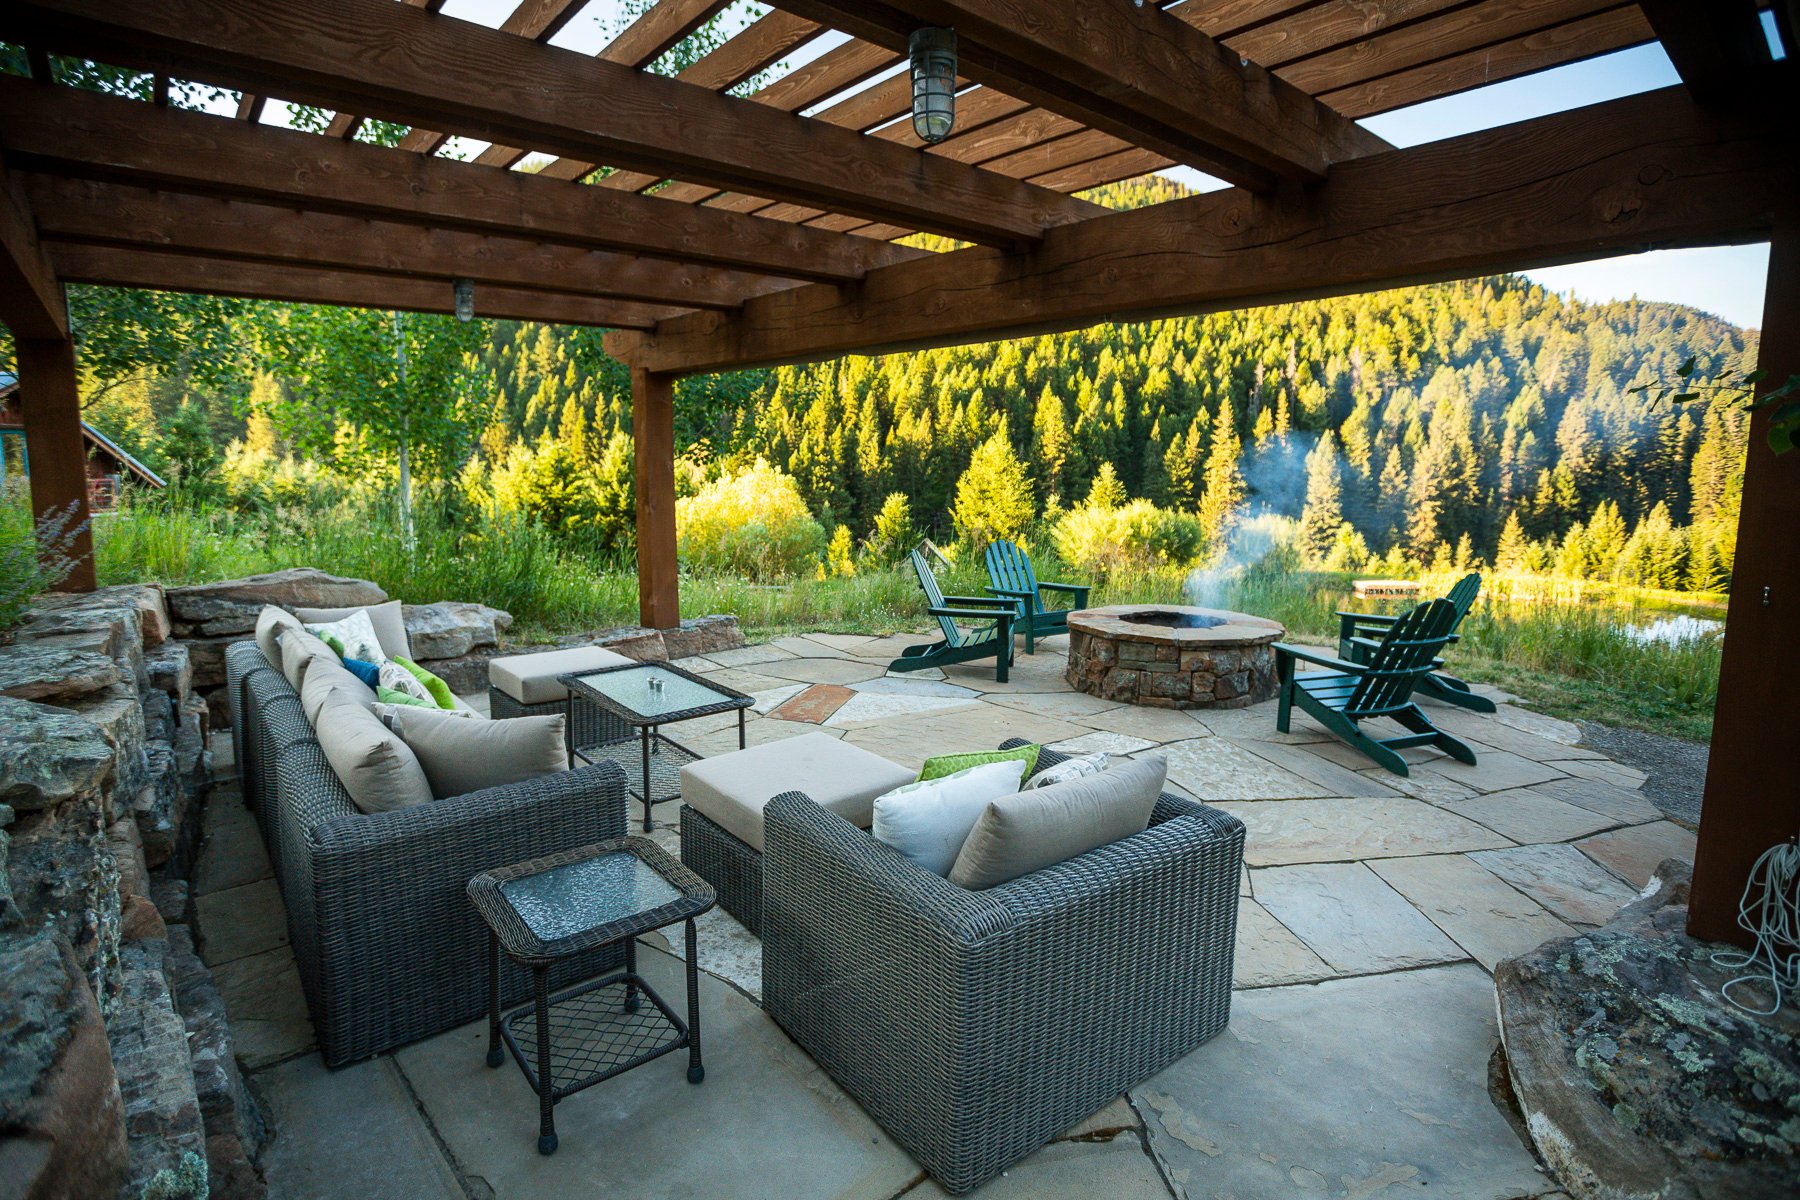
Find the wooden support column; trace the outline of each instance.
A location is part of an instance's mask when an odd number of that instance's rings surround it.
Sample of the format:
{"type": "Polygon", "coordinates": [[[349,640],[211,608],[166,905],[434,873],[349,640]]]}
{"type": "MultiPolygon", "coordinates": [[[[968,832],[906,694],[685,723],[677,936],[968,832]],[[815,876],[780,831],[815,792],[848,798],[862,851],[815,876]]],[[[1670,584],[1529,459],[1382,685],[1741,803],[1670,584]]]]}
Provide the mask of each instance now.
{"type": "MultiPolygon", "coordinates": [[[[1792,749],[1800,735],[1800,691],[1794,687],[1789,652],[1800,624],[1800,557],[1793,538],[1800,525],[1800,449],[1778,458],[1767,445],[1768,412],[1752,416],[1721,671],[1687,927],[1695,937],[1748,944],[1748,937],[1736,924],[1742,892],[1755,859],[1770,846],[1800,834],[1800,782],[1792,749]]],[[[1792,208],[1778,218],[1772,244],[1758,362],[1767,372],[1762,389],[1775,387],[1800,370],[1800,208],[1792,208]]]]}
{"type": "Polygon", "coordinates": [[[92,591],[96,584],[87,489],[86,450],[82,431],[74,346],[69,338],[21,338],[16,339],[20,397],[29,465],[32,508],[36,517],[59,516],[73,507],[72,522],[80,531],[70,552],[78,561],[72,573],[59,586],[66,591],[92,591]]]}
{"type": "Polygon", "coordinates": [[[635,499],[641,624],[648,628],[668,629],[680,625],[675,513],[673,409],[674,376],[634,367],[631,371],[633,409],[632,418],[635,459],[635,499]]]}

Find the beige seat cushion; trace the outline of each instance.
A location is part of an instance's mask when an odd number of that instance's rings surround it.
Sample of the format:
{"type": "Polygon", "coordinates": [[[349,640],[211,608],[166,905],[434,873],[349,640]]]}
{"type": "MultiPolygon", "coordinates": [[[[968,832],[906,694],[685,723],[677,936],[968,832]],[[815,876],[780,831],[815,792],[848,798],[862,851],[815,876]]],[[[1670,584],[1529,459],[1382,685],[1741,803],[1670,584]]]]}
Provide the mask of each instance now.
{"type": "Polygon", "coordinates": [[[257,644],[266,659],[273,665],[279,667],[281,663],[281,654],[278,642],[279,634],[286,629],[300,629],[303,623],[284,610],[272,605],[266,605],[259,615],[254,636],[257,644]]]}
{"type": "Polygon", "coordinates": [[[824,733],[814,732],[690,763],[681,769],[681,799],[687,804],[760,853],[764,845],[762,811],[767,802],[779,793],[798,791],[862,829],[870,828],[875,798],[913,780],[914,772],[824,733]]]}
{"type": "Polygon", "coordinates": [[[300,689],[302,709],[306,719],[317,727],[318,713],[329,691],[340,690],[367,708],[375,701],[375,694],[359,679],[335,660],[328,662],[321,660],[309,664],[300,689]]]}
{"type": "Polygon", "coordinates": [[[475,720],[444,712],[395,705],[386,719],[417,757],[435,796],[441,799],[557,773],[568,770],[564,716],[560,714],[497,721],[475,720]]]}
{"type": "Polygon", "coordinates": [[[401,601],[390,601],[379,605],[316,609],[312,608],[296,608],[295,614],[301,622],[310,625],[330,624],[359,611],[366,612],[374,629],[378,643],[387,657],[412,657],[404,623],[401,601]]]}
{"type": "Polygon", "coordinates": [[[497,657],[488,662],[490,684],[524,705],[555,702],[567,698],[568,689],[557,680],[559,675],[594,670],[611,666],[628,665],[634,661],[597,645],[528,654],[497,657]]]}
{"type": "Polygon", "coordinates": [[[404,741],[341,686],[328,689],[318,710],[315,732],[325,758],[359,810],[366,813],[384,812],[428,802],[433,798],[431,787],[417,757],[404,741]]]}
{"type": "Polygon", "coordinates": [[[1029,789],[992,800],[975,824],[947,876],[952,884],[971,889],[989,888],[1145,830],[1166,777],[1166,760],[1159,754],[1122,762],[1104,771],[1038,789],[1029,789]]]}
{"type": "Polygon", "coordinates": [[[314,659],[323,659],[331,663],[341,665],[336,653],[320,639],[302,629],[289,629],[282,632],[280,639],[282,673],[290,685],[298,692],[302,687],[306,670],[314,659]]]}

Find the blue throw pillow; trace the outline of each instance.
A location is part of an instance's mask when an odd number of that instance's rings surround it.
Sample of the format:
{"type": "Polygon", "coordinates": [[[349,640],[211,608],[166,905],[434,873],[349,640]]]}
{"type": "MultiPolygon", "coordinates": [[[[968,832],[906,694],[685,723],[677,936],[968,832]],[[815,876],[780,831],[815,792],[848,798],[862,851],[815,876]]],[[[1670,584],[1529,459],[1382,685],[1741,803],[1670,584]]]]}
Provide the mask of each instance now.
{"type": "Polygon", "coordinates": [[[378,685],[379,669],[377,665],[366,661],[350,658],[343,658],[343,666],[373,691],[377,689],[378,685]]]}

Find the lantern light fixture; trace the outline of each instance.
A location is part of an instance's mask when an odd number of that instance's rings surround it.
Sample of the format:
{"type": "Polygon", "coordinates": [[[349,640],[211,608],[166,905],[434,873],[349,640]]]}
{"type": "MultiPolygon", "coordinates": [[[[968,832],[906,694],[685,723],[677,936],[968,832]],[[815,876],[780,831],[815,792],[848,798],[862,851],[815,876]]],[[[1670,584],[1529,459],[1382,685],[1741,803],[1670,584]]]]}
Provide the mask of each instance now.
{"type": "Polygon", "coordinates": [[[926,27],[915,30],[909,40],[912,93],[912,124],[915,134],[927,144],[938,144],[949,135],[954,124],[957,69],[957,41],[954,29],[926,27]]]}
{"type": "Polygon", "coordinates": [[[460,322],[470,322],[474,316],[474,282],[467,278],[459,278],[454,281],[455,318],[460,322]]]}

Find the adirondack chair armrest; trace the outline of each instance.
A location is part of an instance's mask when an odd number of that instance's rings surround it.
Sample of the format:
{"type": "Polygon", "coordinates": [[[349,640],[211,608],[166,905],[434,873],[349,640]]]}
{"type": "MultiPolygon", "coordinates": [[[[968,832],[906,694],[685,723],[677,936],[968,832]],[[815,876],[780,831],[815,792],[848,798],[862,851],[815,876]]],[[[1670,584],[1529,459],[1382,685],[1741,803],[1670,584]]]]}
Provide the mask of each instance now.
{"type": "Polygon", "coordinates": [[[1277,642],[1272,647],[1278,656],[1284,655],[1345,672],[1357,674],[1363,673],[1368,669],[1361,665],[1348,662],[1334,656],[1283,643],[1277,642]]]}
{"type": "Polygon", "coordinates": [[[1011,620],[1012,614],[1011,602],[1005,602],[1006,608],[984,608],[980,609],[941,607],[931,607],[926,610],[927,614],[933,617],[945,617],[975,621],[1011,620]]]}
{"type": "Polygon", "coordinates": [[[1045,589],[1084,596],[1090,592],[1092,585],[1080,585],[1040,581],[1038,585],[1040,589],[1045,589]]]}
{"type": "Polygon", "coordinates": [[[1030,590],[1001,588],[990,586],[984,589],[996,596],[1004,596],[1009,598],[1030,600],[1035,598],[1035,593],[1030,590]]]}
{"type": "Polygon", "coordinates": [[[977,597],[953,595],[949,595],[942,597],[946,602],[967,607],[1003,608],[1010,610],[1014,607],[1010,599],[998,599],[992,596],[977,597]]]}
{"type": "Polygon", "coordinates": [[[1383,627],[1391,627],[1399,618],[1398,616],[1344,611],[1340,610],[1335,615],[1343,622],[1351,622],[1358,625],[1364,624],[1383,627]]]}

